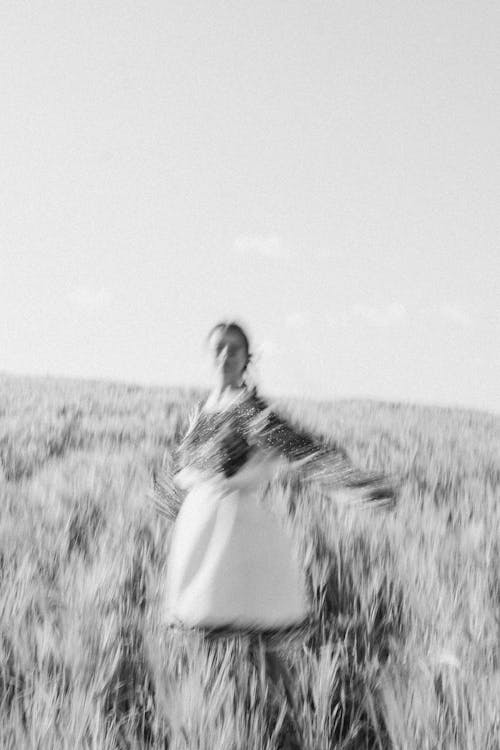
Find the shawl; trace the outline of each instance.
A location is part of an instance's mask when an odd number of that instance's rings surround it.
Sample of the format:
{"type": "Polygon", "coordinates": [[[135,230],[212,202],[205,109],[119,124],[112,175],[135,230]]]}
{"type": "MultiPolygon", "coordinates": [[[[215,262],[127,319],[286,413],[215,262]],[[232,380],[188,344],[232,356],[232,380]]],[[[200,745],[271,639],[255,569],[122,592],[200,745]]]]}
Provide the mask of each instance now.
{"type": "Polygon", "coordinates": [[[175,479],[175,472],[188,467],[196,469],[208,476],[222,475],[228,478],[234,476],[257,451],[282,456],[297,470],[306,481],[314,482],[327,491],[343,489],[358,489],[356,500],[358,504],[382,507],[394,506],[396,498],[396,490],[387,477],[380,473],[364,471],[354,466],[344,448],[338,444],[311,434],[280,416],[253,389],[247,391],[228,408],[220,412],[204,412],[202,402],[198,403],[191,415],[187,432],[173,456],[169,456],[161,472],[154,476],[154,485],[151,497],[158,511],[171,520],[175,520],[183,498],[175,479]]]}

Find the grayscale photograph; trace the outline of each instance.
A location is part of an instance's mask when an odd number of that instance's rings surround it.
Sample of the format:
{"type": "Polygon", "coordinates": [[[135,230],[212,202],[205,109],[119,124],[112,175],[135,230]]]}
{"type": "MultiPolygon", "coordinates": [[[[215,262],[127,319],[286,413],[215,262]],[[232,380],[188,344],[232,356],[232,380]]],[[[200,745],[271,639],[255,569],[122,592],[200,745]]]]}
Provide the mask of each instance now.
{"type": "Polygon", "coordinates": [[[500,750],[500,3],[490,0],[251,0],[146,0],[1,0],[0,22],[0,750],[500,750]]]}

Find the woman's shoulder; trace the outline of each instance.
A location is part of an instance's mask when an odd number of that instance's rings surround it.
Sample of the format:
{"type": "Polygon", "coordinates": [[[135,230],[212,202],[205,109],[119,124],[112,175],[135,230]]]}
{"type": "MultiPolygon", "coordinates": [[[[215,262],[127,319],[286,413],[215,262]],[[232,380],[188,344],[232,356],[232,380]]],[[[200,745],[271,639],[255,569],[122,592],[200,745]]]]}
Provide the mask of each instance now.
{"type": "Polygon", "coordinates": [[[248,391],[242,403],[243,407],[251,411],[256,413],[264,411],[269,409],[269,404],[266,399],[261,396],[258,392],[256,386],[252,386],[248,391]]]}

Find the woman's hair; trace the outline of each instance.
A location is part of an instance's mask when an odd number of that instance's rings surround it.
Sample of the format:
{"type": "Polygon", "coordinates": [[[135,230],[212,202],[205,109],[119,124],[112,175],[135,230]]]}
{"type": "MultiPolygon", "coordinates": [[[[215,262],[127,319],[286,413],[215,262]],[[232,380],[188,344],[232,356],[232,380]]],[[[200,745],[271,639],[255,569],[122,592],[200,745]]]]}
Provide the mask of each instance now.
{"type": "Polygon", "coordinates": [[[242,339],[245,345],[247,361],[245,366],[245,370],[252,358],[252,354],[250,350],[250,344],[248,335],[244,330],[241,325],[233,321],[221,321],[211,328],[206,340],[209,341],[213,334],[217,331],[221,330],[225,333],[227,331],[238,334],[242,339]]]}

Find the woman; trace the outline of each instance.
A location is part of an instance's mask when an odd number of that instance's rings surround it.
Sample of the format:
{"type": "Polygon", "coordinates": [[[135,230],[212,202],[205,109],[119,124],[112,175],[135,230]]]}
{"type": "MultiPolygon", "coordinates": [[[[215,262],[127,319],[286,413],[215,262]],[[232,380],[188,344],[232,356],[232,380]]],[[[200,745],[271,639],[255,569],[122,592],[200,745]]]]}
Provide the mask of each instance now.
{"type": "MultiPolygon", "coordinates": [[[[156,486],[156,501],[172,518],[178,513],[172,535],[167,571],[166,594],[167,621],[182,627],[199,628],[210,634],[249,633],[265,635],[290,632],[307,624],[310,614],[304,575],[286,532],[260,501],[265,486],[273,477],[284,458],[309,479],[313,479],[328,489],[357,488],[357,495],[367,500],[394,499],[394,493],[382,477],[359,471],[353,467],[343,450],[320,442],[304,432],[296,430],[270,410],[267,403],[245,384],[245,373],[251,357],[248,336],[238,324],[232,322],[216,324],[208,338],[217,382],[204,404],[198,407],[177,453],[179,468],[172,483],[166,476],[156,486]],[[178,488],[188,493],[182,500],[178,488]]],[[[288,699],[292,701],[290,680],[283,663],[269,649],[265,649],[266,667],[275,684],[282,678],[288,699]]]]}

